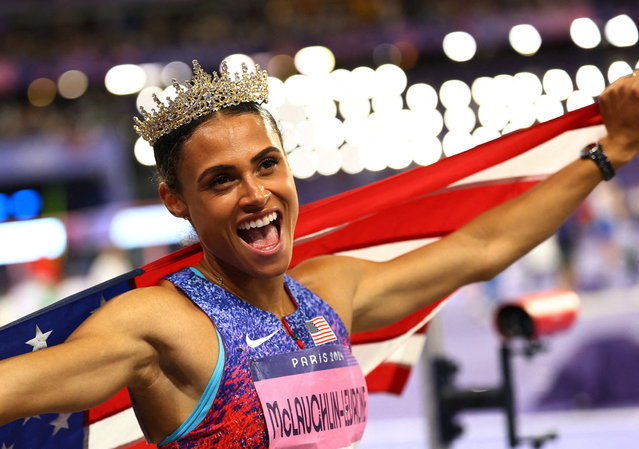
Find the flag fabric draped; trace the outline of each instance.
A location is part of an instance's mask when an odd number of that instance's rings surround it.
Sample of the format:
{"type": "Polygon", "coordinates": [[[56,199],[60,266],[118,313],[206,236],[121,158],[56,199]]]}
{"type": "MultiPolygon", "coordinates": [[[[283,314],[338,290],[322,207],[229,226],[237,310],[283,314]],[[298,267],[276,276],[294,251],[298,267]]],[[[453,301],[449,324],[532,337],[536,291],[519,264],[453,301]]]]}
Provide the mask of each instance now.
{"type": "MultiPolygon", "coordinates": [[[[388,259],[453,231],[482,212],[524,192],[548,175],[575,158],[581,148],[606,134],[596,104],[533,127],[512,133],[455,156],[445,158],[433,165],[417,168],[369,185],[302,206],[298,220],[292,266],[310,257],[326,254],[346,254],[378,260],[388,259]]],[[[201,248],[196,244],[78,294],[74,295],[0,329],[0,359],[62,343],[79,324],[108,300],[130,289],[153,285],[166,274],[197,262],[201,256],[201,248]]],[[[59,449],[89,448],[100,449],[155,447],[146,443],[132,411],[126,389],[105,403],[86,412],[49,414],[16,421],[0,428],[0,449],[54,448],[59,449]]],[[[444,298],[386,328],[352,335],[353,351],[362,366],[370,391],[401,392],[412,366],[419,358],[425,339],[428,322],[446,302],[444,298]]]]}

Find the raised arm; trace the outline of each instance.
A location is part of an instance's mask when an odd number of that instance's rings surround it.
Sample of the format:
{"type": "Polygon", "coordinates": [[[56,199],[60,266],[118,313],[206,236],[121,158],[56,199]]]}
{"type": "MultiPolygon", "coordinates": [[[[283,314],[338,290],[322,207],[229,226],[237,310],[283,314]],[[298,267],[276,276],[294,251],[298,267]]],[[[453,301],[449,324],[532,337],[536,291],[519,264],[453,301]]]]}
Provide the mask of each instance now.
{"type": "MultiPolygon", "coordinates": [[[[301,277],[327,297],[352,324],[353,332],[378,328],[396,321],[468,283],[490,279],[554,233],[604,177],[594,161],[580,159],[576,160],[522,195],[484,213],[453,233],[432,244],[410,252],[388,262],[376,263],[349,258],[327,257],[311,261],[300,267],[301,277]],[[321,283],[322,277],[333,281],[321,283]]],[[[600,141],[614,168],[618,169],[636,156],[639,146],[639,78],[632,76],[623,78],[607,88],[600,98],[600,107],[607,130],[607,136],[600,141]]]]}
{"type": "Polygon", "coordinates": [[[128,297],[120,297],[110,301],[84,323],[62,344],[5,360],[0,361],[0,426],[16,419],[49,412],[73,412],[87,409],[103,402],[125,386],[141,386],[152,381],[157,360],[157,353],[144,337],[144,316],[139,309],[144,304],[134,299],[141,294],[135,291],[128,297]]]}

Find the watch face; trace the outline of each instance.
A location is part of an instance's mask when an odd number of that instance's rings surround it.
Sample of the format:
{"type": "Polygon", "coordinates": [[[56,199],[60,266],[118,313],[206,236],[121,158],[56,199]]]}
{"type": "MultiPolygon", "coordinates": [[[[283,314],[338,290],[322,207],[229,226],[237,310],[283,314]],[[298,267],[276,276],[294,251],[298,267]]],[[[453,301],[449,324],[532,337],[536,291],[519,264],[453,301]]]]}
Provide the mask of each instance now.
{"type": "Polygon", "coordinates": [[[581,152],[581,159],[589,159],[593,160],[600,170],[606,182],[614,177],[615,173],[614,169],[606,156],[600,143],[595,144],[591,144],[585,147],[581,152]]]}
{"type": "Polygon", "coordinates": [[[582,149],[580,153],[580,157],[583,159],[588,158],[593,158],[594,160],[594,153],[598,150],[600,149],[600,145],[597,143],[591,143],[593,144],[589,144],[582,149]]]}

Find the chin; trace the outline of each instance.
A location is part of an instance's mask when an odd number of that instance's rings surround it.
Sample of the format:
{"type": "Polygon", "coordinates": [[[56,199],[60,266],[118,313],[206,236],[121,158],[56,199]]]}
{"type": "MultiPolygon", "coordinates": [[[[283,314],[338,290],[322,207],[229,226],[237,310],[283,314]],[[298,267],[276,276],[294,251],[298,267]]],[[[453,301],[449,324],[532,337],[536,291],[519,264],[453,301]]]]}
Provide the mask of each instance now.
{"type": "Polygon", "coordinates": [[[290,256],[271,263],[261,264],[257,264],[252,271],[252,273],[246,273],[260,279],[269,279],[281,276],[287,272],[290,262],[291,258],[290,256]]]}

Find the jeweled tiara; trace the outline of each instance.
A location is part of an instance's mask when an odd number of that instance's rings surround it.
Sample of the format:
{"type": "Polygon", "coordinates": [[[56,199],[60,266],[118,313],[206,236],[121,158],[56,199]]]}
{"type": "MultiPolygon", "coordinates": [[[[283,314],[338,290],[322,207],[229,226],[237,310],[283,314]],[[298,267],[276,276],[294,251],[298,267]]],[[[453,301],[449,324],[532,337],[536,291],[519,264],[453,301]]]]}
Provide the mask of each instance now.
{"type": "Polygon", "coordinates": [[[172,84],[176,91],[176,95],[174,99],[167,98],[167,103],[162,102],[154,93],[153,97],[158,109],[152,109],[150,113],[140,106],[143,121],[134,116],[134,130],[152,146],[162,136],[200,117],[227,107],[245,102],[252,102],[263,103],[268,101],[268,76],[266,71],[261,71],[258,64],[255,72],[249,73],[246,65],[242,62],[242,75],[236,73],[233,79],[229,76],[227,64],[222,64],[220,76],[215,71],[212,76],[203,71],[197,60],[193,60],[193,76],[190,82],[186,82],[186,87],[182,87],[175,79],[172,84]]]}

